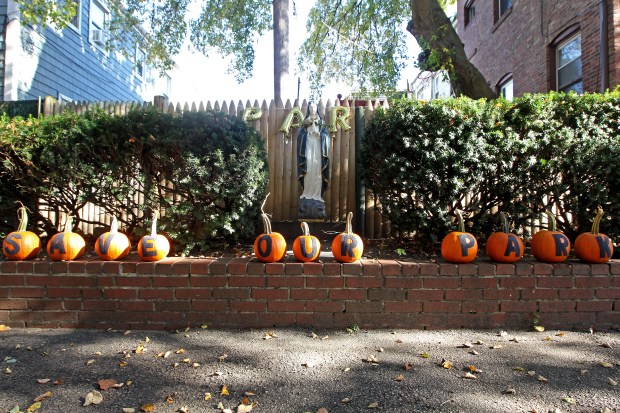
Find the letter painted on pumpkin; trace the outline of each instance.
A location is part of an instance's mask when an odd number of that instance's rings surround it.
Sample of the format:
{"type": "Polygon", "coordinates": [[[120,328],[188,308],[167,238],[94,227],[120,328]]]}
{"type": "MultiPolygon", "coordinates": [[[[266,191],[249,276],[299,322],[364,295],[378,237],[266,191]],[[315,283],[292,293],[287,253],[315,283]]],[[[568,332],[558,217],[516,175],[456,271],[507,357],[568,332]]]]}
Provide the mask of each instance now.
{"type": "Polygon", "coordinates": [[[265,258],[270,256],[272,252],[273,244],[272,238],[269,235],[265,234],[266,235],[262,235],[259,239],[257,251],[260,256],[265,258]]]}
{"type": "Polygon", "coordinates": [[[343,234],[341,238],[341,244],[340,249],[341,247],[340,255],[343,256],[355,257],[354,249],[358,247],[358,243],[357,238],[346,234],[343,234]]]}
{"type": "Polygon", "coordinates": [[[552,234],[555,241],[556,250],[555,253],[556,256],[567,256],[568,254],[569,241],[567,237],[563,234],[552,234]]]}
{"type": "Polygon", "coordinates": [[[16,233],[11,233],[13,234],[9,234],[5,240],[4,251],[7,255],[11,255],[18,254],[20,251],[20,246],[17,240],[21,240],[22,238],[20,234],[16,233]]]}
{"type": "Polygon", "coordinates": [[[312,258],[319,253],[319,246],[318,241],[314,238],[307,239],[307,238],[300,242],[300,246],[302,255],[306,258],[312,258]]]}
{"type": "Polygon", "coordinates": [[[99,237],[98,242],[97,240],[100,253],[106,255],[104,254],[108,254],[109,248],[115,235],[116,234],[110,233],[106,235],[104,235],[99,237]]]}
{"type": "Polygon", "coordinates": [[[605,235],[596,235],[595,238],[598,244],[600,253],[600,258],[604,258],[608,257],[611,258],[612,253],[610,248],[611,242],[609,238],[605,235]]]}
{"type": "Polygon", "coordinates": [[[64,233],[59,233],[52,239],[49,251],[50,254],[54,254],[56,249],[57,251],[58,249],[58,253],[63,254],[67,254],[66,249],[64,243],[64,233]]]}
{"type": "Polygon", "coordinates": [[[510,234],[508,237],[508,241],[504,256],[509,257],[513,252],[517,257],[521,256],[521,249],[516,235],[510,234]]]}
{"type": "Polygon", "coordinates": [[[459,234],[458,237],[461,247],[462,256],[467,258],[469,249],[473,248],[475,244],[475,239],[472,235],[468,234],[459,234]]]}
{"type": "Polygon", "coordinates": [[[153,257],[157,255],[157,252],[155,246],[155,239],[151,237],[144,237],[142,240],[141,245],[142,255],[145,257],[153,257]]]}

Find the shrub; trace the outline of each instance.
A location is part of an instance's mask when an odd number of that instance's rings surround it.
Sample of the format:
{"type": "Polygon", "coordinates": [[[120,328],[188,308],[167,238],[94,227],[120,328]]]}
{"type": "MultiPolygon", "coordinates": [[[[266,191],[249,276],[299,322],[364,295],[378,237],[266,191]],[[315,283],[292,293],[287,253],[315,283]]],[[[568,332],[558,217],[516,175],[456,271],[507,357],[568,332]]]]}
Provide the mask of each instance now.
{"type": "Polygon", "coordinates": [[[576,95],[551,92],[546,95],[527,95],[512,102],[501,99],[494,101],[473,101],[466,98],[439,100],[429,102],[405,100],[394,102],[388,111],[377,111],[367,127],[362,149],[363,176],[368,187],[378,195],[382,209],[401,233],[412,233],[421,243],[436,244],[452,227],[450,218],[456,208],[465,210],[470,231],[485,240],[496,225],[490,212],[499,209],[510,214],[517,225],[526,234],[532,219],[548,208],[555,208],[559,213],[558,226],[573,240],[578,232],[588,231],[596,205],[600,204],[613,219],[604,224],[606,234],[620,235],[620,196],[617,190],[620,186],[620,172],[616,166],[620,158],[620,146],[617,136],[620,117],[620,93],[576,95]]]}
{"type": "MultiPolygon", "coordinates": [[[[214,241],[234,242],[253,236],[260,202],[264,196],[266,179],[266,158],[260,135],[239,119],[216,112],[188,113],[178,117],[148,110],[131,112],[124,116],[113,116],[100,112],[90,112],[83,116],[69,114],[41,119],[0,118],[0,152],[4,159],[0,175],[3,183],[0,198],[3,211],[13,211],[17,200],[25,202],[33,212],[39,207],[56,213],[53,220],[40,214],[34,216],[35,223],[48,234],[55,232],[61,211],[75,215],[88,201],[103,209],[106,215],[118,217],[127,232],[143,235],[145,213],[159,206],[165,209],[160,228],[168,233],[184,253],[201,251],[214,241]]],[[[3,224],[11,225],[7,219],[3,224]]]]}

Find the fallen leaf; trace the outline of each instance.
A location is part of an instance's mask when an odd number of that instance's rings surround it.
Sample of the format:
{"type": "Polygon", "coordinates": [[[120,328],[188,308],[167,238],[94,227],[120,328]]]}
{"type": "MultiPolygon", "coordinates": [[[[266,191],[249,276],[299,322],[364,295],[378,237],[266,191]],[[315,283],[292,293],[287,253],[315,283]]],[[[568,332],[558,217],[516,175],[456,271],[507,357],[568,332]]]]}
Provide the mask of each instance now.
{"type": "Polygon", "coordinates": [[[376,352],[382,352],[386,351],[382,348],[380,348],[376,350],[378,351],[376,352]]]}
{"type": "Polygon", "coordinates": [[[172,351],[166,351],[163,356],[163,358],[168,358],[172,353],[172,351]]]}
{"type": "Polygon", "coordinates": [[[340,401],[343,403],[348,403],[352,401],[352,398],[348,397],[345,398],[340,401]]]}
{"type": "Polygon", "coordinates": [[[40,395],[33,400],[35,402],[39,402],[44,400],[52,396],[54,394],[50,391],[48,391],[40,395]]]}
{"type": "Polygon", "coordinates": [[[329,339],[329,335],[328,335],[321,337],[321,340],[325,340],[329,339]]]}
{"type": "Polygon", "coordinates": [[[133,384],[133,381],[129,380],[127,380],[126,385],[129,386],[133,384]]]}
{"type": "Polygon", "coordinates": [[[580,374],[582,375],[586,375],[589,374],[589,370],[585,369],[581,369],[583,370],[580,370],[580,374]]]}
{"type": "Polygon", "coordinates": [[[513,367],[513,370],[521,372],[525,371],[526,370],[522,367],[520,367],[516,366],[518,367],[513,367]]]}
{"type": "Polygon", "coordinates": [[[54,381],[53,384],[59,386],[57,385],[62,385],[63,383],[64,382],[60,379],[58,379],[54,381]]]}
{"type": "Polygon", "coordinates": [[[314,363],[310,361],[308,361],[304,363],[301,365],[307,368],[311,368],[314,367],[314,363]]]}
{"type": "Polygon", "coordinates": [[[551,341],[553,340],[551,336],[547,336],[542,340],[547,341],[551,341]]]}
{"type": "Polygon", "coordinates": [[[0,324],[0,332],[5,332],[10,330],[11,328],[8,326],[2,324],[1,326],[0,324]]]}
{"type": "Polygon", "coordinates": [[[97,391],[93,390],[86,395],[85,400],[83,406],[87,406],[93,404],[98,405],[96,404],[100,404],[103,400],[103,398],[102,394],[97,391]]]}
{"type": "Polygon", "coordinates": [[[464,343],[457,347],[462,348],[469,348],[473,347],[473,344],[469,342],[465,342],[467,343],[464,343]]]}
{"type": "Polygon", "coordinates": [[[200,367],[200,364],[195,362],[194,364],[193,362],[191,366],[194,368],[196,368],[200,367]]]}
{"type": "Polygon", "coordinates": [[[348,372],[352,369],[349,367],[347,367],[343,369],[343,372],[348,372]]]}
{"type": "Polygon", "coordinates": [[[191,362],[191,359],[189,358],[185,358],[181,361],[188,364],[191,362]]]}
{"type": "Polygon", "coordinates": [[[479,352],[475,351],[477,350],[473,350],[469,352],[470,354],[475,355],[479,355],[479,352]]]}
{"type": "Polygon", "coordinates": [[[556,336],[561,337],[565,336],[565,333],[560,331],[560,332],[557,333],[556,336]]]}
{"type": "Polygon", "coordinates": [[[425,358],[429,358],[431,357],[428,353],[424,352],[420,354],[420,357],[425,358]]]}
{"type": "Polygon", "coordinates": [[[202,329],[207,329],[208,327],[208,325],[204,324],[199,327],[202,329]]]}
{"type": "Polygon", "coordinates": [[[509,340],[512,342],[519,343],[519,340],[515,337],[514,337],[509,340]]]}
{"type": "Polygon", "coordinates": [[[401,374],[393,378],[394,381],[400,382],[404,380],[405,378],[403,374],[401,374]]]}
{"type": "Polygon", "coordinates": [[[480,340],[477,341],[473,344],[480,345],[484,345],[485,343],[484,341],[480,340]]]}
{"type": "Polygon", "coordinates": [[[227,387],[227,385],[222,385],[221,391],[221,395],[224,396],[229,396],[229,391],[227,387]]]}
{"type": "Polygon", "coordinates": [[[603,361],[599,363],[600,365],[601,366],[605,368],[613,368],[614,366],[614,365],[608,362],[603,361]]]}
{"type": "Polygon", "coordinates": [[[128,365],[129,364],[125,361],[121,361],[120,363],[119,361],[119,367],[124,367],[128,365]]]}
{"type": "Polygon", "coordinates": [[[307,336],[310,337],[313,339],[319,338],[318,337],[318,335],[313,332],[312,332],[307,336]]]}
{"type": "Polygon", "coordinates": [[[611,344],[610,344],[606,342],[601,344],[600,343],[600,347],[608,348],[610,349],[612,348],[611,344]]]}
{"type": "Polygon", "coordinates": [[[364,361],[368,363],[374,364],[378,364],[378,360],[376,356],[371,354],[364,361]]]}
{"type": "Polygon", "coordinates": [[[538,375],[537,378],[537,380],[541,382],[546,383],[548,382],[548,379],[541,375],[538,375]]]}
{"type": "Polygon", "coordinates": [[[95,359],[91,359],[89,360],[84,364],[86,365],[90,365],[95,363],[96,361],[95,359]]]}
{"type": "Polygon", "coordinates": [[[465,372],[464,376],[463,377],[467,379],[476,380],[479,378],[470,372],[465,372]]]}
{"type": "Polygon", "coordinates": [[[223,372],[219,371],[215,371],[212,375],[213,376],[218,376],[216,377],[223,376],[223,372]]]}
{"type": "Polygon", "coordinates": [[[20,413],[19,405],[16,405],[16,406],[12,408],[9,412],[10,413],[20,413]]]}
{"type": "Polygon", "coordinates": [[[204,400],[207,401],[211,400],[212,398],[212,397],[211,393],[207,392],[206,394],[205,392],[204,400]]]}
{"type": "Polygon", "coordinates": [[[572,405],[576,404],[576,402],[574,398],[570,397],[565,397],[561,400],[567,403],[572,405]]]}
{"type": "Polygon", "coordinates": [[[276,338],[278,337],[275,333],[271,332],[266,332],[263,337],[264,340],[273,339],[271,338],[276,338]]]}
{"type": "Polygon", "coordinates": [[[396,342],[394,343],[401,344],[404,342],[402,340],[398,339],[394,341],[396,342]]]}
{"type": "Polygon", "coordinates": [[[7,367],[4,371],[4,374],[8,374],[7,375],[12,373],[12,370],[11,369],[7,367]]]}
{"type": "Polygon", "coordinates": [[[498,334],[498,336],[503,337],[508,335],[509,334],[505,331],[500,331],[498,334]]]}
{"type": "Polygon", "coordinates": [[[144,412],[151,412],[155,410],[156,409],[155,405],[151,404],[146,404],[142,406],[141,409],[144,412]]]}
{"type": "Polygon", "coordinates": [[[538,332],[543,332],[545,331],[545,327],[543,326],[534,326],[534,330],[538,332]]]}
{"type": "Polygon", "coordinates": [[[114,387],[117,383],[115,380],[111,379],[102,379],[97,382],[101,390],[107,390],[112,387],[114,387]]]}
{"type": "Polygon", "coordinates": [[[218,357],[219,362],[224,362],[225,360],[228,356],[228,354],[223,354],[223,355],[218,357]]]}
{"type": "Polygon", "coordinates": [[[243,404],[243,403],[237,406],[237,413],[247,413],[251,412],[254,406],[255,405],[249,404],[243,404]]]}
{"type": "Polygon", "coordinates": [[[535,376],[536,374],[536,372],[534,371],[528,371],[527,374],[531,376],[535,376]]]}
{"type": "Polygon", "coordinates": [[[41,408],[42,404],[39,402],[37,402],[31,405],[27,408],[26,413],[33,413],[37,411],[37,410],[41,408]]]}
{"type": "Polygon", "coordinates": [[[379,407],[379,403],[375,401],[375,402],[370,403],[367,407],[373,409],[377,408],[379,407]]]}
{"type": "Polygon", "coordinates": [[[177,411],[177,412],[182,413],[189,413],[189,408],[187,406],[184,406],[180,407],[177,411]]]}
{"type": "Polygon", "coordinates": [[[244,396],[249,397],[257,396],[255,395],[257,394],[251,391],[246,391],[245,393],[244,391],[244,396]]]}
{"type": "Polygon", "coordinates": [[[135,409],[133,408],[124,408],[122,409],[123,413],[135,413],[135,409]]]}
{"type": "Polygon", "coordinates": [[[316,412],[319,413],[328,413],[328,410],[325,408],[321,408],[316,412]]]}
{"type": "Polygon", "coordinates": [[[134,349],[134,353],[139,354],[140,354],[144,353],[145,349],[146,349],[144,344],[146,343],[142,342],[134,349]]]}
{"type": "Polygon", "coordinates": [[[405,363],[404,366],[405,371],[409,371],[409,370],[413,369],[413,364],[411,363],[405,363]]]}
{"type": "Polygon", "coordinates": [[[145,340],[145,344],[146,343],[150,342],[150,338],[147,336],[146,335],[144,342],[145,340]]]}
{"type": "Polygon", "coordinates": [[[40,384],[45,384],[50,382],[52,380],[48,378],[49,379],[37,379],[37,382],[40,384]]]}
{"type": "Polygon", "coordinates": [[[171,394],[166,397],[166,402],[167,404],[171,404],[175,402],[174,398],[176,395],[176,393],[171,394]]]}
{"type": "Polygon", "coordinates": [[[513,388],[510,387],[506,388],[503,392],[503,394],[516,394],[516,390],[513,388]]]}
{"type": "Polygon", "coordinates": [[[443,359],[441,363],[441,366],[445,369],[451,369],[452,365],[452,364],[449,360],[443,359]]]}
{"type": "Polygon", "coordinates": [[[608,383],[612,386],[617,386],[618,384],[618,382],[613,379],[609,377],[608,378],[608,383]]]}
{"type": "Polygon", "coordinates": [[[492,349],[500,349],[504,347],[500,344],[495,344],[497,345],[493,345],[488,348],[492,349]]]}
{"type": "Polygon", "coordinates": [[[472,373],[481,373],[482,371],[478,369],[473,365],[469,365],[468,367],[467,365],[467,369],[472,373]]]}
{"type": "Polygon", "coordinates": [[[181,349],[176,350],[175,353],[176,354],[182,354],[186,352],[186,350],[181,348],[181,349]]]}

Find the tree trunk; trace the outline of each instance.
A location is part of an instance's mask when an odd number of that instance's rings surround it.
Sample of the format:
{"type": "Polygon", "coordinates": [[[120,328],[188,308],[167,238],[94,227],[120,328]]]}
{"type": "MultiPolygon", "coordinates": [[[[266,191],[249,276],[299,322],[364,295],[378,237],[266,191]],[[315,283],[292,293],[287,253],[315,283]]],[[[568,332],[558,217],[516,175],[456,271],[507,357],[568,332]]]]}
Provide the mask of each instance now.
{"type": "Polygon", "coordinates": [[[273,14],[274,46],[274,99],[276,103],[282,100],[282,89],[288,90],[286,82],[289,80],[289,20],[288,16],[289,10],[289,0],[273,0],[273,14]]]}
{"type": "MultiPolygon", "coordinates": [[[[452,68],[449,74],[452,88],[457,96],[465,95],[474,99],[485,98],[491,99],[496,97],[496,93],[491,88],[482,74],[468,59],[465,53],[463,44],[445,13],[436,0],[410,0],[410,8],[412,12],[412,18],[408,25],[407,29],[416,39],[420,45],[438,51],[448,50],[452,68]]],[[[441,62],[446,64],[449,62],[441,62]]]]}

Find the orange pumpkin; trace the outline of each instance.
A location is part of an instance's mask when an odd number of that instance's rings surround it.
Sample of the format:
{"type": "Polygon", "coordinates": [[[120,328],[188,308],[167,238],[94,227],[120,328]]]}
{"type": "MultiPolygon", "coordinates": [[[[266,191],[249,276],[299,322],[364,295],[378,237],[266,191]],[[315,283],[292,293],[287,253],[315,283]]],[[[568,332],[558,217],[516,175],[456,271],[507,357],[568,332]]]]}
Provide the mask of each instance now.
{"type": "Polygon", "coordinates": [[[254,253],[260,262],[276,262],[281,260],[286,254],[286,241],[280,233],[272,232],[271,223],[268,216],[263,210],[266,200],[269,195],[268,193],[261,207],[261,216],[263,220],[264,232],[255,239],[254,246],[254,253]]]}
{"type": "Polygon", "coordinates": [[[518,261],[523,257],[524,249],[524,245],[521,238],[509,231],[509,224],[505,214],[500,212],[500,218],[502,221],[503,231],[495,232],[487,239],[486,246],[486,253],[494,261],[510,263],[518,261]]]}
{"type": "Polygon", "coordinates": [[[56,234],[49,239],[47,246],[47,252],[49,257],[54,261],[67,260],[73,260],[79,258],[84,253],[85,247],[85,241],[79,234],[71,232],[72,226],[72,217],[68,217],[65,226],[64,231],[56,234]]]}
{"type": "Polygon", "coordinates": [[[472,234],[465,232],[463,218],[461,212],[456,209],[456,213],[458,221],[458,230],[448,233],[442,241],[441,248],[441,255],[446,261],[454,263],[467,263],[473,261],[476,257],[478,250],[477,240],[472,234]]]}
{"type": "Polygon", "coordinates": [[[156,211],[153,218],[151,230],[151,234],[141,238],[138,244],[137,249],[138,254],[143,261],[158,261],[166,257],[170,250],[170,243],[166,237],[156,232],[156,226],[158,214],[156,211]]]}
{"type": "Polygon", "coordinates": [[[363,242],[359,235],[353,233],[351,229],[353,213],[349,212],[347,216],[346,228],[344,233],[339,234],[333,239],[331,249],[336,261],[348,263],[356,261],[361,258],[363,251],[363,242]]]}
{"type": "Polygon", "coordinates": [[[583,233],[576,238],[574,248],[576,256],[583,261],[590,263],[603,263],[609,261],[613,253],[613,243],[609,237],[599,232],[600,222],[603,216],[603,211],[600,205],[597,209],[597,213],[592,226],[591,232],[583,233]]]}
{"type": "Polygon", "coordinates": [[[318,239],[314,236],[310,235],[308,224],[302,221],[301,226],[303,235],[299,236],[294,240],[293,247],[293,252],[296,259],[303,262],[308,262],[316,260],[320,254],[321,249],[321,245],[318,239]]]}
{"type": "Polygon", "coordinates": [[[549,219],[549,230],[540,230],[531,238],[531,247],[532,253],[539,261],[553,263],[564,262],[569,256],[571,246],[568,237],[564,234],[556,230],[556,220],[554,215],[548,211],[545,212],[549,219]]]}
{"type": "Polygon", "coordinates": [[[95,252],[102,260],[109,261],[122,259],[128,255],[131,246],[128,237],[124,234],[118,232],[118,222],[116,217],[113,217],[110,229],[110,231],[100,235],[95,243],[95,252]]]}
{"type": "Polygon", "coordinates": [[[40,239],[35,233],[26,230],[28,221],[27,208],[22,204],[18,211],[19,224],[17,230],[8,234],[6,238],[4,239],[2,248],[5,256],[8,260],[28,260],[36,257],[39,253],[41,249],[40,239]]]}

